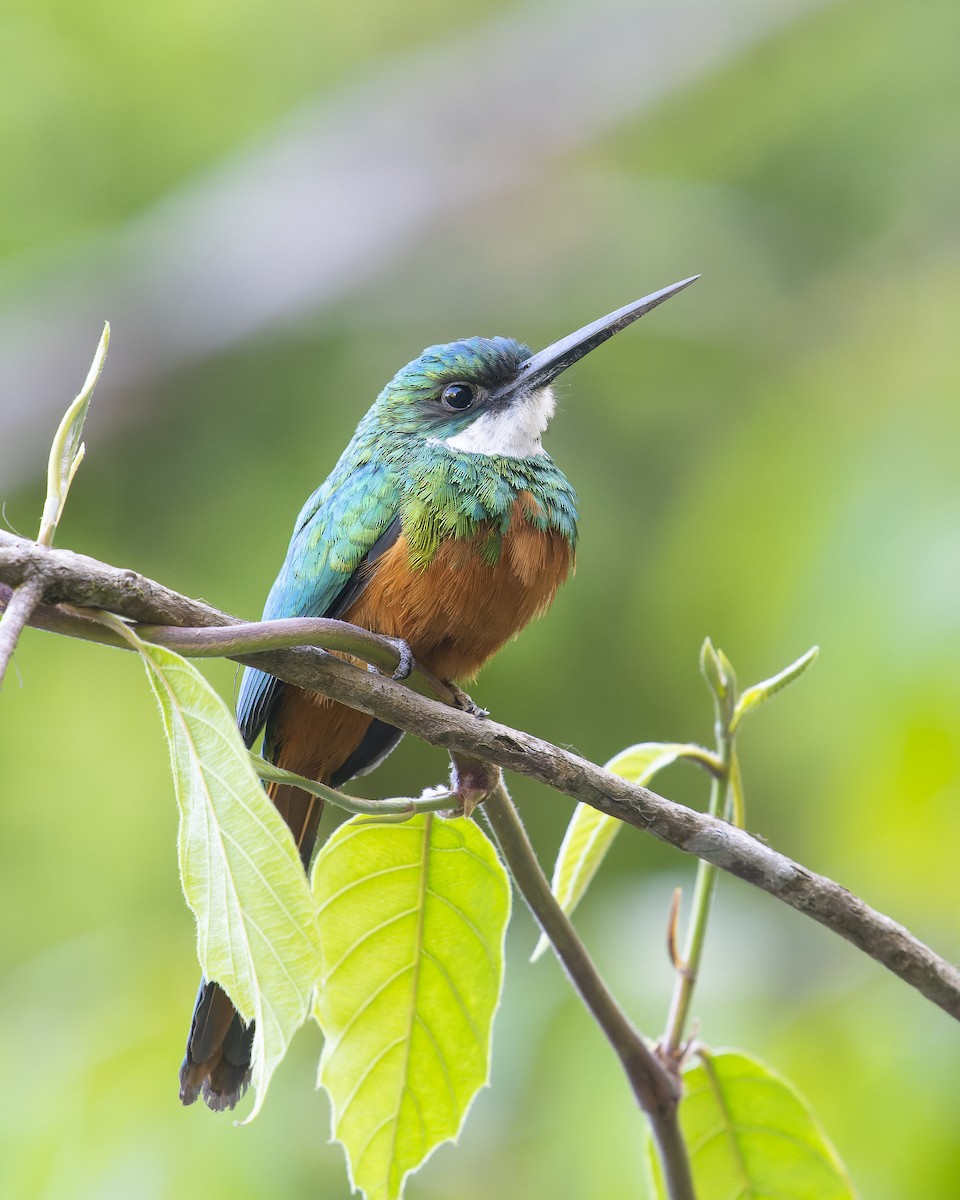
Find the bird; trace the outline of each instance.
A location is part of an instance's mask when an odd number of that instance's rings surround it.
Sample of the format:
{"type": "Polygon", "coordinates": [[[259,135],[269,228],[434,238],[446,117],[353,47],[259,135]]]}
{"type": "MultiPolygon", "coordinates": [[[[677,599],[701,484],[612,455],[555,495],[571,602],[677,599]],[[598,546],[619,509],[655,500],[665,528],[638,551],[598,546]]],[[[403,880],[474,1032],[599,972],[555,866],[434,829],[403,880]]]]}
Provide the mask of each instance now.
{"type": "MultiPolygon", "coordinates": [[[[577,539],[577,500],[573,488],[541,444],[555,407],[553,380],[595,348],[700,277],[692,276],[625,306],[534,353],[513,338],[471,337],[429,348],[395,374],[363,417],[331,474],[307,500],[296,521],[284,562],[266,600],[263,619],[313,615],[336,618],[404,641],[418,663],[446,682],[469,681],[502,646],[548,607],[573,568],[577,539]]],[[[375,768],[398,743],[403,733],[387,723],[249,667],[244,670],[236,705],[238,729],[249,748],[263,730],[262,755],[275,765],[335,787],[375,768]]],[[[180,1076],[180,1100],[187,1106],[201,1096],[214,1112],[235,1108],[250,1079],[254,1024],[245,1024],[218,982],[201,978],[180,1076]]],[[[292,832],[306,871],[316,842],[322,801],[293,786],[270,784],[267,792],[292,832]]]]}

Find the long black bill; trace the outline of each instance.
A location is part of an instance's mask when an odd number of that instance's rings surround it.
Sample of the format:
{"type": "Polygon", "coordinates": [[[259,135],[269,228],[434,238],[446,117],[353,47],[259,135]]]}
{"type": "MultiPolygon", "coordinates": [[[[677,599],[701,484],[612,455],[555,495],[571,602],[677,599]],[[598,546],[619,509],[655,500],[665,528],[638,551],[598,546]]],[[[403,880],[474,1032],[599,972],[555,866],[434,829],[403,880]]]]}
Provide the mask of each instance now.
{"type": "Polygon", "coordinates": [[[686,288],[701,276],[695,275],[658,291],[623,307],[561,339],[523,362],[515,378],[497,390],[493,398],[504,399],[520,391],[526,392],[546,385],[591,351],[669,298],[686,288]]]}

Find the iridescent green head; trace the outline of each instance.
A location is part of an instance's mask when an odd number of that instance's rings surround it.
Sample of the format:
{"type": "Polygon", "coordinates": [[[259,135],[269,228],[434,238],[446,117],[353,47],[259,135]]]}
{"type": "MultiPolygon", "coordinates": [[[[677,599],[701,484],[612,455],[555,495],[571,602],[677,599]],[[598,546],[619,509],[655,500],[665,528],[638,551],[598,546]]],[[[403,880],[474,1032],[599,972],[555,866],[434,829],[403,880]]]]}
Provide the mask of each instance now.
{"type": "Polygon", "coordinates": [[[507,397],[505,391],[517,378],[523,363],[531,359],[531,349],[511,339],[474,337],[427,348],[419,357],[401,369],[380,395],[375,407],[396,431],[412,433],[453,448],[479,453],[524,457],[543,453],[540,439],[553,412],[553,398],[547,386],[517,397],[507,397]]]}
{"type": "Polygon", "coordinates": [[[555,408],[550,385],[560,374],[600,344],[694,281],[692,277],[609,314],[535,354],[513,339],[473,337],[429,348],[399,371],[382,392],[368,416],[379,429],[413,436],[469,453],[515,457],[543,455],[541,439],[555,408]]]}

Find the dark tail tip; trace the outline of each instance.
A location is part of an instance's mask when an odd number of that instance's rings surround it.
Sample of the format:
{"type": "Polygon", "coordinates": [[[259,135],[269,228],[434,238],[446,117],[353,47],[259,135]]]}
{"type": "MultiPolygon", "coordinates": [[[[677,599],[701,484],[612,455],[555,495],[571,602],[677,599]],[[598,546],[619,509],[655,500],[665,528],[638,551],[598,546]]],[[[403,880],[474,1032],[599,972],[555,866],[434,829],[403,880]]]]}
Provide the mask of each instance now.
{"type": "Polygon", "coordinates": [[[254,1025],[245,1026],[226,994],[216,983],[201,980],[185,1056],[179,1072],[181,1104],[189,1107],[200,1096],[212,1111],[222,1111],[234,1109],[249,1085],[254,1025]]]}
{"type": "Polygon", "coordinates": [[[179,1075],[180,1081],[179,1099],[182,1105],[187,1106],[192,1105],[198,1099],[201,1085],[193,1080],[190,1074],[192,1066],[186,1057],[181,1066],[179,1075]]]}
{"type": "Polygon", "coordinates": [[[185,1106],[193,1105],[200,1096],[211,1111],[218,1112],[234,1109],[247,1090],[250,1079],[250,1069],[234,1065],[223,1059],[211,1067],[210,1063],[194,1064],[185,1059],[180,1070],[180,1101],[185,1106]]]}

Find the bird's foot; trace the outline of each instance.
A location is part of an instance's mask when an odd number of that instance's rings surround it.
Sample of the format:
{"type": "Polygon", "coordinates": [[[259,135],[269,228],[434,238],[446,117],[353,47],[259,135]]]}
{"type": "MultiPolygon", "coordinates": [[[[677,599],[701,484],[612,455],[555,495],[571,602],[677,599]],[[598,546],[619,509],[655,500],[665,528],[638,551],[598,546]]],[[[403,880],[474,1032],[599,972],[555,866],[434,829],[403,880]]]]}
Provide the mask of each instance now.
{"type": "Polygon", "coordinates": [[[447,680],[446,685],[452,693],[455,707],[467,713],[480,719],[485,719],[490,715],[489,710],[484,709],[477,705],[466,692],[453,682],[447,680]]]}
{"type": "Polygon", "coordinates": [[[413,653],[407,642],[399,638],[390,638],[392,643],[398,654],[398,663],[392,674],[391,678],[397,681],[403,681],[409,677],[415,665],[415,661],[413,653]]]}

